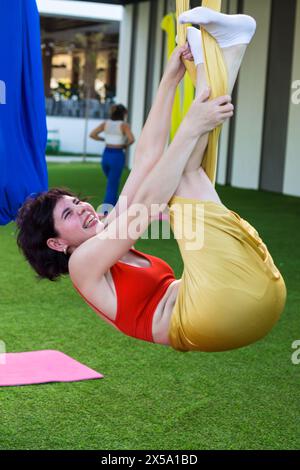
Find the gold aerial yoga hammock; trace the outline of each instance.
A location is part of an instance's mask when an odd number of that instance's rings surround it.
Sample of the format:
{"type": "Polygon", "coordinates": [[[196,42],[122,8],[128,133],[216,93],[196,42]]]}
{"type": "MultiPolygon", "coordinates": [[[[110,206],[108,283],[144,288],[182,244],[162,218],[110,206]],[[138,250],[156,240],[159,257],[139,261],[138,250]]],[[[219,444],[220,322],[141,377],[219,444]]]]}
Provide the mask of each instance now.
{"type": "MultiPolygon", "coordinates": [[[[170,140],[173,139],[179,126],[181,122],[188,110],[194,98],[194,86],[189,74],[185,74],[183,81],[183,99],[181,104],[180,91],[178,87],[177,87],[174,99],[171,118],[171,123],[170,140]]],[[[161,28],[166,32],[167,36],[167,53],[168,59],[176,46],[176,40],[175,42],[176,32],[176,15],[172,13],[169,13],[162,19],[161,24],[161,28]]]]}
{"type": "MultiPolygon", "coordinates": [[[[177,297],[171,316],[168,336],[171,347],[178,351],[224,351],[242,347],[252,343],[265,336],[279,319],[285,305],[287,292],[284,280],[265,244],[256,229],[236,213],[223,205],[212,201],[187,198],[174,195],[169,202],[170,223],[179,247],[184,266],[177,297]]],[[[207,82],[211,89],[211,99],[227,93],[228,76],[221,51],[215,39],[201,28],[207,82]]],[[[213,184],[215,185],[217,157],[217,149],[220,127],[210,132],[208,146],[203,160],[202,166],[213,184]]],[[[221,0],[204,0],[201,5],[220,11],[221,0]]],[[[178,44],[183,45],[186,40],[186,25],[178,25],[178,44]]],[[[180,13],[189,9],[189,0],[177,0],[177,18],[180,13]]],[[[194,64],[187,60],[186,67],[194,84],[196,83],[196,72],[194,64]]],[[[173,112],[178,112],[178,104],[173,112]]]]}
{"type": "MultiPolygon", "coordinates": [[[[228,78],[227,71],[220,48],[216,40],[205,30],[201,28],[205,70],[206,74],[206,80],[211,89],[211,99],[224,95],[228,93],[228,78]]],[[[202,165],[210,180],[215,186],[217,162],[218,142],[221,129],[221,125],[210,132],[207,149],[203,158],[202,165]]],[[[183,45],[186,41],[186,34],[187,24],[179,24],[177,19],[178,44],[183,45]]],[[[176,0],[176,18],[184,11],[189,10],[189,0],[176,0]]],[[[203,0],[201,5],[219,11],[221,10],[221,0],[203,0]]],[[[185,61],[185,65],[195,87],[196,84],[196,68],[193,62],[185,61]]],[[[178,112],[176,106],[173,110],[174,114],[178,112]]],[[[176,115],[179,117],[179,113],[176,115]]],[[[174,129],[172,129],[174,135],[174,129]]]]}
{"type": "Polygon", "coordinates": [[[230,350],[248,345],[264,337],[278,321],[284,309],[287,293],[284,280],[265,244],[256,229],[235,212],[218,203],[207,200],[203,201],[181,197],[174,195],[169,203],[170,213],[170,223],[179,247],[184,266],[177,297],[171,316],[169,330],[169,341],[173,349],[180,351],[200,351],[213,352],[230,350]]]}

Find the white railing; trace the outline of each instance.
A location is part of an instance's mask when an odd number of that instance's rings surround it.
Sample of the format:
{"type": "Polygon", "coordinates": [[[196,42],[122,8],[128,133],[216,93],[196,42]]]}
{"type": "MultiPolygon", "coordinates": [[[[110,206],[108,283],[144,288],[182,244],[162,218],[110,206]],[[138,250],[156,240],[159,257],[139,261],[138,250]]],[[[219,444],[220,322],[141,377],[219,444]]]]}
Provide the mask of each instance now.
{"type": "Polygon", "coordinates": [[[47,116],[75,117],[81,118],[86,117],[90,119],[103,119],[108,118],[109,114],[109,110],[112,104],[111,100],[101,103],[97,99],[75,100],[71,99],[67,100],[57,100],[53,98],[46,98],[46,112],[47,116]]]}

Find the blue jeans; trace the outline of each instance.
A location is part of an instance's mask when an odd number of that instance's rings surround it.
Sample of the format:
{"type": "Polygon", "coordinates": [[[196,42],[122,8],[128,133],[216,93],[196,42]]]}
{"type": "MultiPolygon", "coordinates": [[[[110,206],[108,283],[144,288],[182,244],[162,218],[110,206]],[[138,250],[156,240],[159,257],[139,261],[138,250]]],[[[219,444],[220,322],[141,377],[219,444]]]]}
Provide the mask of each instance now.
{"type": "Polygon", "coordinates": [[[102,159],[102,168],[107,178],[107,184],[106,191],[103,204],[110,204],[114,206],[116,204],[118,197],[118,190],[121,176],[123,169],[125,165],[125,153],[123,149],[114,148],[110,148],[106,147],[103,154],[102,159]]]}

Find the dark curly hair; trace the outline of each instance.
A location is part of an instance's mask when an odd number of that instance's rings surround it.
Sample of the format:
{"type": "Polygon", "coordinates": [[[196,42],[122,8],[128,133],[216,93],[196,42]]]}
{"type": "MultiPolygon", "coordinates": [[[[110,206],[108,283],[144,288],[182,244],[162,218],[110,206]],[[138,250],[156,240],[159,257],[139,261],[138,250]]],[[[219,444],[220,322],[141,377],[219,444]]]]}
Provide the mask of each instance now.
{"type": "Polygon", "coordinates": [[[58,201],[64,196],[70,196],[78,198],[85,201],[89,198],[83,198],[78,195],[69,189],[64,187],[57,187],[44,192],[39,193],[36,197],[29,196],[19,210],[16,218],[17,232],[17,242],[18,246],[31,266],[38,274],[37,279],[40,280],[44,278],[54,281],[64,274],[68,274],[68,261],[70,256],[60,252],[50,249],[46,243],[49,238],[59,236],[54,226],[53,211],[58,201]]]}
{"type": "Polygon", "coordinates": [[[125,106],[124,106],[121,104],[113,104],[110,110],[110,116],[111,120],[124,120],[125,116],[128,112],[128,111],[125,106]]]}

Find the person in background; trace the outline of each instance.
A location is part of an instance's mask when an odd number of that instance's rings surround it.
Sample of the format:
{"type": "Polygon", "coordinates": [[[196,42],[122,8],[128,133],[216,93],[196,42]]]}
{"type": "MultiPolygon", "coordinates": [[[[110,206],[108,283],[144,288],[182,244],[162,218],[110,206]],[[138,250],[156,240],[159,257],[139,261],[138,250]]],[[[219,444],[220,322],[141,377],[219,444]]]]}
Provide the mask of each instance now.
{"type": "Polygon", "coordinates": [[[130,128],[130,126],[126,121],[128,114],[127,109],[121,104],[114,104],[110,110],[110,118],[101,123],[101,124],[90,133],[91,138],[98,141],[105,141],[105,148],[102,157],[102,168],[104,173],[107,178],[107,183],[105,195],[103,203],[101,207],[106,209],[102,211],[104,216],[108,212],[107,208],[116,204],[118,197],[118,192],[121,175],[125,165],[125,149],[134,143],[135,139],[130,128]],[[105,137],[99,137],[99,134],[103,132],[105,137]]]}

